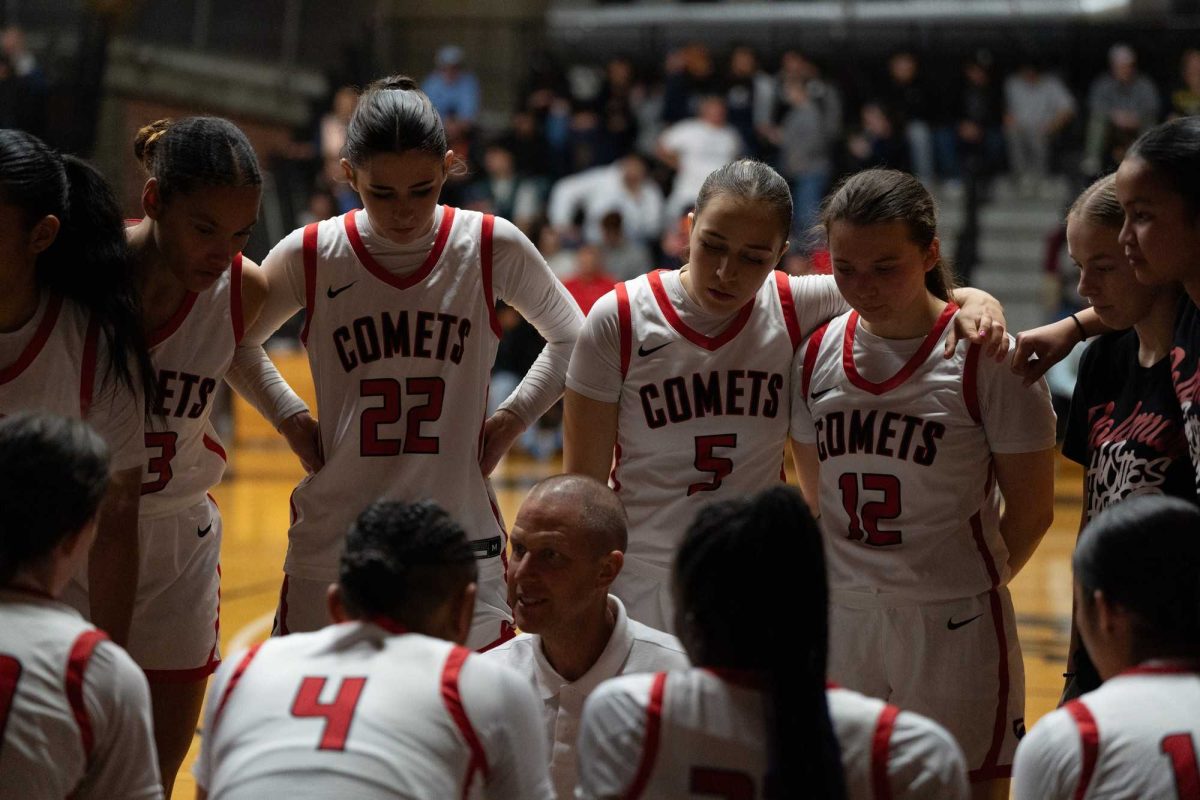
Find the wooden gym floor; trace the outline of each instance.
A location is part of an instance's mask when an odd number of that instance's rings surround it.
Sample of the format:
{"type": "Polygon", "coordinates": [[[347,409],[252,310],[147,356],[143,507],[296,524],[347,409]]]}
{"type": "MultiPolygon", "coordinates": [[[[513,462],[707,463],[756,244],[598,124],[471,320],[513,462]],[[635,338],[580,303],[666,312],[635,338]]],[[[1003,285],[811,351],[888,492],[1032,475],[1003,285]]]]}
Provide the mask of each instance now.
{"type": "MultiPolygon", "coordinates": [[[[280,587],[288,521],[288,496],[304,472],[281,439],[255,412],[238,399],[233,408],[235,434],[227,444],[231,464],[225,482],[213,492],[223,516],[221,636],[224,656],[268,637],[280,587]]],[[[1061,676],[1068,639],[1071,604],[1071,557],[1078,526],[1082,486],[1082,470],[1061,457],[1057,468],[1055,521],[1035,556],[1011,584],[1025,663],[1027,728],[1055,706],[1064,681],[1061,676]]],[[[528,489],[539,479],[559,472],[559,462],[540,463],[515,455],[503,460],[492,478],[505,519],[510,522],[528,489]]],[[[307,363],[303,354],[271,354],[294,388],[314,406],[307,363]]],[[[189,800],[195,792],[190,769],[200,747],[197,736],[177,781],[174,798],[189,800]]]]}

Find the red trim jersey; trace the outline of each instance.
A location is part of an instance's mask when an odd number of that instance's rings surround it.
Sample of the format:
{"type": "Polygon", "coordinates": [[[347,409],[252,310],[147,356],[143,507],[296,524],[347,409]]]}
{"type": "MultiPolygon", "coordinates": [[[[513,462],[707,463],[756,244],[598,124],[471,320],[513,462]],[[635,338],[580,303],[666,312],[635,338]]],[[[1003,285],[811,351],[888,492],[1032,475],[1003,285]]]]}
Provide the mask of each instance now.
{"type": "Polygon", "coordinates": [[[162,791],[153,739],[149,693],[145,677],[129,656],[70,608],[46,596],[0,589],[0,800],[61,800],[65,798],[162,798],[162,791]]]}
{"type": "Polygon", "coordinates": [[[689,326],[678,313],[670,295],[683,292],[678,272],[656,271],[616,286],[615,293],[621,328],[621,360],[623,379],[620,392],[616,458],[610,481],[628,512],[630,533],[628,556],[667,569],[682,537],[699,509],[711,502],[759,491],[780,481],[789,420],[788,366],[801,336],[787,276],[776,271],[718,335],[709,336],[689,326]]]}
{"type": "Polygon", "coordinates": [[[148,338],[159,396],[145,435],[146,463],[141,490],[140,517],[145,518],[169,515],[202,502],[207,491],[219,483],[225,470],[226,454],[211,421],[217,390],[231,363],[243,331],[241,254],[212,288],[200,294],[189,292],[177,312],[148,338]]]}
{"type": "Polygon", "coordinates": [[[28,323],[16,331],[0,334],[0,417],[33,410],[55,413],[65,417],[86,420],[105,440],[111,450],[113,471],[118,471],[140,466],[144,459],[143,436],[143,411],[141,395],[119,384],[109,372],[104,337],[87,310],[73,302],[44,292],[38,309],[28,323]]]}
{"type": "Polygon", "coordinates": [[[923,340],[887,340],[869,333],[852,310],[815,332],[798,353],[794,367],[796,398],[792,405],[792,437],[801,443],[815,444],[820,464],[820,523],[826,535],[830,590],[877,594],[901,602],[935,602],[975,596],[1008,583],[1008,552],[999,530],[1000,495],[993,476],[992,453],[1038,452],[1055,444],[1055,419],[1045,382],[1026,390],[1007,366],[982,356],[979,348],[961,342],[951,359],[943,358],[943,346],[957,308],[951,302],[923,340]]]}
{"type": "Polygon", "coordinates": [[[388,272],[364,247],[353,212],[306,227],[304,237],[307,317],[303,333],[316,390],[324,468],[302,480],[292,497],[293,518],[284,570],[290,575],[315,580],[335,580],[343,535],[368,500],[384,498],[407,500],[432,499],[451,512],[473,540],[493,540],[481,557],[503,554],[503,530],[491,490],[478,465],[490,378],[500,333],[492,296],[492,216],[444,207],[435,243],[418,271],[404,276],[388,272]]]}
{"type": "Polygon", "coordinates": [[[1014,797],[1020,800],[1082,800],[1094,798],[1200,798],[1200,664],[1151,662],[1107,680],[1102,686],[1041,718],[1019,745],[1014,766],[1014,797]]]}
{"type": "Polygon", "coordinates": [[[214,800],[258,800],[283,797],[335,797],[362,800],[488,797],[506,800],[545,799],[553,796],[546,767],[548,760],[537,700],[527,678],[445,641],[411,633],[392,633],[371,622],[346,622],[314,632],[272,639],[224,662],[210,686],[200,756],[194,768],[197,783],[214,800]]]}
{"type": "MultiPolygon", "coordinates": [[[[767,772],[767,746],[763,696],[753,677],[699,669],[625,676],[604,682],[587,700],[579,743],[580,781],[576,796],[582,800],[618,797],[628,798],[761,797],[767,772]]],[[[830,688],[826,695],[840,749],[848,796],[854,800],[897,798],[963,800],[970,796],[962,753],[950,735],[933,721],[847,690],[830,688]]]]}

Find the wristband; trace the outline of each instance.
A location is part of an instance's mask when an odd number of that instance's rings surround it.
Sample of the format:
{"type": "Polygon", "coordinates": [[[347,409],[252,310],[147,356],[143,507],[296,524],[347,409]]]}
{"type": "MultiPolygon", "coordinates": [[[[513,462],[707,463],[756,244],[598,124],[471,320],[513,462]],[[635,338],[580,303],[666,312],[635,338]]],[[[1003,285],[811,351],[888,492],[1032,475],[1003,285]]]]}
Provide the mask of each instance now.
{"type": "Polygon", "coordinates": [[[1071,313],[1070,317],[1074,323],[1079,333],[1081,342],[1084,342],[1088,338],[1083,325],[1077,317],[1075,313],[1071,313]]]}

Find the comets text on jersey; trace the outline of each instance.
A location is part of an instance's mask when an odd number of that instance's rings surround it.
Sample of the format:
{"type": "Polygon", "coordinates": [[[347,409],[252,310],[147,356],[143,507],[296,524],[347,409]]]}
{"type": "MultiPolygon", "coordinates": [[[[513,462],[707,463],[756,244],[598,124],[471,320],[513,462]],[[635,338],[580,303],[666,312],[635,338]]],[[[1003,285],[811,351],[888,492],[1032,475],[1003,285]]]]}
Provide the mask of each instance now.
{"type": "Polygon", "coordinates": [[[942,423],[892,411],[854,409],[850,411],[835,411],[816,417],[814,423],[817,436],[817,451],[821,463],[829,458],[850,454],[877,455],[911,461],[922,466],[931,466],[937,455],[938,441],[944,437],[946,429],[942,423]]]}
{"type": "Polygon", "coordinates": [[[775,418],[780,413],[780,402],[784,381],[782,374],[763,371],[733,369],[679,376],[645,384],[638,390],[647,425],[651,429],[661,428],[669,423],[683,423],[695,418],[711,416],[743,416],[775,418]]]}
{"type": "Polygon", "coordinates": [[[217,379],[180,371],[166,370],[157,370],[157,397],[154,413],[163,417],[169,417],[197,419],[203,414],[217,386],[217,379]]]}
{"type": "Polygon", "coordinates": [[[461,362],[472,327],[469,319],[439,312],[399,310],[395,314],[385,311],[377,315],[359,317],[349,324],[338,327],[332,332],[333,345],[343,368],[348,373],[360,365],[392,357],[448,360],[457,365],[461,362]]]}

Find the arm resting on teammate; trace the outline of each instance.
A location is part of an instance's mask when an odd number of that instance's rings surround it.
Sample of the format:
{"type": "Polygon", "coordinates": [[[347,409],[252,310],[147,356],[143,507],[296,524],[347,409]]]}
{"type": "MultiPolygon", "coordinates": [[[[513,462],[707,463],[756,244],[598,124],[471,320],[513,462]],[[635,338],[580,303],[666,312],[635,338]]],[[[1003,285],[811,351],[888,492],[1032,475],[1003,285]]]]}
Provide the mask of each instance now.
{"type": "Polygon", "coordinates": [[[142,471],[140,467],[114,472],[101,507],[97,535],[89,554],[88,571],[89,595],[91,621],[121,647],[127,644],[138,582],[139,561],[138,516],[142,471]]]}
{"type": "MultiPolygon", "coordinates": [[[[1072,318],[1068,317],[1018,334],[1012,367],[1013,371],[1023,376],[1025,385],[1029,386],[1065,357],[1081,342],[1080,329],[1072,318]],[[1030,360],[1035,355],[1035,360],[1030,360]]],[[[1087,338],[1107,332],[1109,328],[1102,323],[1093,309],[1087,308],[1075,314],[1087,338]]]]}
{"type": "Polygon", "coordinates": [[[567,388],[564,401],[564,472],[588,475],[607,484],[612,466],[618,426],[619,404],[597,401],[567,388]]]}
{"type": "Polygon", "coordinates": [[[952,294],[953,301],[961,308],[953,328],[947,337],[944,353],[946,358],[950,358],[954,352],[958,341],[963,338],[982,346],[985,355],[999,361],[1003,361],[1008,352],[1010,339],[1006,336],[1006,322],[1003,312],[1003,307],[995,297],[979,289],[965,287],[955,289],[952,294]]]}
{"type": "Polygon", "coordinates": [[[1009,552],[1009,564],[1011,576],[1015,576],[1031,557],[1053,520],[1054,512],[1054,465],[1055,451],[1052,447],[1040,451],[1008,454],[998,453],[993,455],[998,485],[1005,503],[1000,522],[1000,532],[1009,552]]]}
{"type": "Polygon", "coordinates": [[[819,461],[816,444],[800,442],[793,438],[790,443],[793,460],[797,473],[800,488],[814,518],[819,518],[820,514],[819,497],[819,461]]]}

